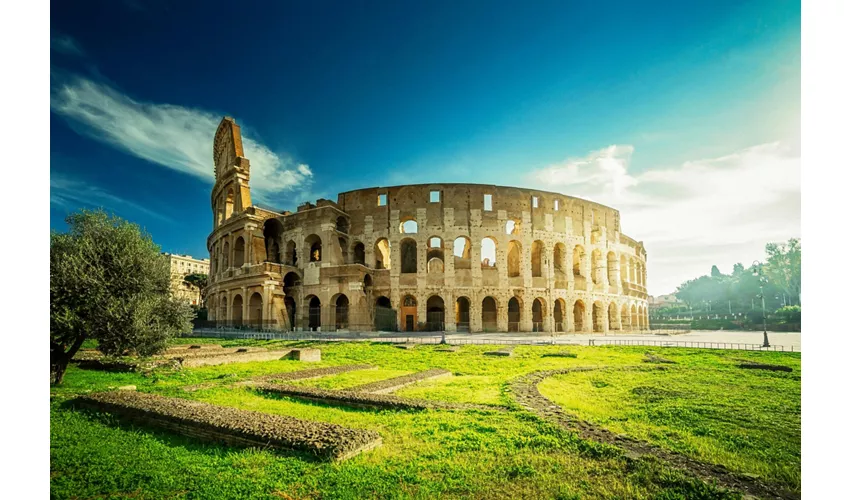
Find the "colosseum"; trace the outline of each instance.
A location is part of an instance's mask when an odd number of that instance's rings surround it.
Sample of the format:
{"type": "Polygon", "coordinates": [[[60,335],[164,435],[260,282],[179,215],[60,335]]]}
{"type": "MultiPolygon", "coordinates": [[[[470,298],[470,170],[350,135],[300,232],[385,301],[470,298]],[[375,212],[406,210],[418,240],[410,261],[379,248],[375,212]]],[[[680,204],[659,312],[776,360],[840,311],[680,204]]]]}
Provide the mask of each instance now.
{"type": "Polygon", "coordinates": [[[233,119],[225,117],[217,128],[213,149],[216,179],[212,192],[213,228],[207,242],[211,265],[207,296],[208,318],[217,325],[258,327],[287,331],[377,331],[515,332],[603,332],[648,329],[645,254],[645,246],[621,233],[618,210],[584,200],[552,192],[480,184],[425,184],[360,189],[339,194],[336,201],[322,199],[299,206],[295,212],[270,210],[251,203],[249,161],[243,154],[240,129],[233,119]]]}

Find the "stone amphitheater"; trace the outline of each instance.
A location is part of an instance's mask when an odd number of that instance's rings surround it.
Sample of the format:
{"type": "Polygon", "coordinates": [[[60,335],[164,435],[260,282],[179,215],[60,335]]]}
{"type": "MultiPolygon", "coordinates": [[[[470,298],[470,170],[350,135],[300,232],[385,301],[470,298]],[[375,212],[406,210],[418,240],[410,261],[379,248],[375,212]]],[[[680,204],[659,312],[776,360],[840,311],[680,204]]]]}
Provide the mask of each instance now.
{"type": "Polygon", "coordinates": [[[360,189],[339,194],[336,201],[322,199],[299,206],[295,212],[271,210],[251,203],[249,160],[244,157],[239,126],[226,116],[217,129],[213,145],[216,180],[211,196],[213,228],[207,242],[211,265],[207,298],[208,318],[213,324],[290,331],[314,331],[579,332],[637,331],[647,329],[646,252],[643,244],[622,234],[618,210],[584,200],[552,192],[479,184],[425,184],[360,189]]]}

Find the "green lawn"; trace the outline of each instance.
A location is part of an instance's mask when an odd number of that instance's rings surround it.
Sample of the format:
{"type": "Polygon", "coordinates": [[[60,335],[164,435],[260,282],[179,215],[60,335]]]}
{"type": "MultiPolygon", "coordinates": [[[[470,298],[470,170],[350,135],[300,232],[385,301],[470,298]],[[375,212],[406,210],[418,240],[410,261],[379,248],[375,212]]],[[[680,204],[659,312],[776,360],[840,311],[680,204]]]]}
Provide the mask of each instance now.
{"type": "MultiPolygon", "coordinates": [[[[540,356],[563,348],[518,346],[510,359],[482,355],[493,346],[465,346],[457,353],[436,352],[432,345],[409,350],[362,343],[316,344],[322,351],[322,363],[308,364],[290,360],[204,367],[148,376],[82,370],[71,366],[62,387],[51,389],[51,489],[53,498],[432,498],[436,496],[472,498],[737,498],[651,460],[627,461],[618,449],[586,441],[527,413],[516,411],[505,382],[535,370],[592,365],[619,367],[640,365],[646,347],[571,347],[578,359],[540,356]],[[69,409],[65,402],[76,394],[132,384],[141,391],[376,430],[383,436],[383,446],[342,463],[323,463],[300,455],[208,445],[161,431],[116,423],[110,416],[69,409]],[[432,368],[449,368],[455,375],[406,387],[396,393],[404,396],[512,407],[515,411],[368,411],[326,406],[261,395],[246,387],[230,388],[230,383],[262,374],[364,362],[379,368],[300,382],[311,386],[339,389],[432,368]],[[193,392],[184,392],[182,386],[205,383],[213,386],[193,392]]],[[[633,408],[646,407],[646,421],[660,427],[659,415],[666,414],[671,429],[686,417],[698,430],[686,434],[708,433],[715,440],[689,441],[685,448],[716,450],[725,441],[741,442],[744,434],[766,452],[761,458],[745,445],[699,456],[739,466],[783,485],[799,485],[799,423],[800,407],[799,354],[689,351],[661,350],[662,356],[685,361],[662,374],[631,372],[593,372],[546,380],[540,390],[561,404],[613,429],[656,441],[667,431],[642,425],[633,408]],[[792,375],[734,369],[735,357],[795,366],[792,375]],[[652,390],[634,388],[660,386],[683,397],[666,395],[652,414],[652,390]],[[716,403],[709,413],[697,405],[692,394],[708,392],[716,403]],[[748,427],[750,419],[783,427],[772,436],[759,424],[748,427]],[[595,387],[604,384],[624,393],[624,403],[615,403],[620,394],[595,387]],[[588,406],[607,408],[598,415],[588,413],[588,406]],[[783,468],[772,462],[789,459],[783,468]],[[622,428],[624,417],[632,427],[622,428]]],[[[270,346],[287,344],[273,341],[209,341],[217,344],[270,346]]]]}

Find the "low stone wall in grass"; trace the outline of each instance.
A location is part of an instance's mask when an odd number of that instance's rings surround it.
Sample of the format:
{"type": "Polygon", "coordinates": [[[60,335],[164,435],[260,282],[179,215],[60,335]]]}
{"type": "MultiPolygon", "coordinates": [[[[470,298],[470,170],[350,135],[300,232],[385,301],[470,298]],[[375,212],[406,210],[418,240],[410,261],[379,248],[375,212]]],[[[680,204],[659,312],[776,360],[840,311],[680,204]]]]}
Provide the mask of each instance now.
{"type": "Polygon", "coordinates": [[[268,414],[209,404],[201,402],[128,391],[94,393],[80,397],[75,402],[80,406],[111,413],[133,423],[160,428],[204,441],[221,442],[230,446],[273,448],[310,453],[323,459],[343,460],[380,445],[381,437],[376,431],[349,428],[334,424],[304,420],[292,417],[268,414]]]}
{"type": "Polygon", "coordinates": [[[221,356],[231,354],[254,353],[269,352],[268,349],[260,347],[242,347],[238,348],[187,349],[167,350],[162,356],[172,359],[180,359],[184,360],[190,358],[200,358],[216,356],[221,356]]]}
{"type": "Polygon", "coordinates": [[[251,380],[238,383],[241,385],[252,383],[261,383],[277,381],[286,381],[305,380],[319,378],[353,371],[374,369],[377,367],[370,365],[364,364],[362,365],[346,365],[330,367],[318,368],[273,374],[256,377],[251,380]]]}
{"type": "Polygon", "coordinates": [[[514,348],[513,346],[507,346],[498,350],[484,352],[485,355],[492,356],[499,356],[512,357],[514,348]]]}
{"type": "Polygon", "coordinates": [[[290,397],[319,403],[369,409],[418,410],[434,409],[447,410],[459,409],[498,410],[502,408],[483,405],[414,399],[389,395],[365,393],[349,391],[334,391],[314,388],[280,384],[260,384],[254,387],[258,392],[290,397]]]}
{"type": "Polygon", "coordinates": [[[448,370],[436,368],[411,374],[378,381],[362,385],[347,389],[348,391],[369,393],[376,394],[384,394],[389,393],[401,388],[421,381],[451,376],[453,374],[448,370]]]}
{"type": "Polygon", "coordinates": [[[576,353],[572,353],[567,351],[560,351],[562,352],[548,353],[542,354],[541,357],[550,357],[571,358],[576,358],[578,357],[576,353]]]}
{"type": "Polygon", "coordinates": [[[175,358],[180,360],[183,367],[192,367],[218,365],[234,363],[278,360],[287,358],[290,354],[292,349],[269,351],[264,349],[260,351],[237,352],[221,354],[217,353],[212,353],[205,355],[191,356],[183,358],[175,358]]]}
{"type": "Polygon", "coordinates": [[[781,365],[776,365],[766,364],[754,362],[745,362],[740,364],[739,363],[739,367],[745,369],[754,369],[774,371],[791,372],[794,370],[790,367],[781,365]]]}

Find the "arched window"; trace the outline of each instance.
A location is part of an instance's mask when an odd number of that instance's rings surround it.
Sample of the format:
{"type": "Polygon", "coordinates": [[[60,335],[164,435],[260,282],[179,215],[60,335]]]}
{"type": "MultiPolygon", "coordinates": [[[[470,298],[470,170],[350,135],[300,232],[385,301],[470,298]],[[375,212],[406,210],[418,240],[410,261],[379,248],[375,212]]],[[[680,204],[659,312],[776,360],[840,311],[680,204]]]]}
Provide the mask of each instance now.
{"type": "Polygon", "coordinates": [[[347,329],[349,324],[349,300],[346,295],[341,294],[336,298],[335,307],[335,326],[337,330],[347,329]]]}
{"type": "Polygon", "coordinates": [[[418,232],[418,223],[413,219],[407,219],[400,223],[400,233],[405,234],[414,234],[418,232]]]}
{"type": "Polygon", "coordinates": [[[609,330],[619,330],[618,319],[618,313],[616,305],[613,302],[609,304],[608,312],[608,316],[609,330]]]}
{"type": "Polygon", "coordinates": [[[583,265],[585,257],[585,253],[583,247],[580,245],[575,245],[573,252],[573,272],[574,276],[578,277],[585,278],[583,269],[583,265]]]}
{"type": "Polygon", "coordinates": [[[445,330],[444,321],[445,312],[444,301],[440,296],[434,295],[429,298],[426,303],[427,324],[426,329],[428,331],[441,331],[445,330]]]}
{"type": "Polygon", "coordinates": [[[522,259],[521,252],[521,246],[519,242],[515,240],[511,240],[508,246],[507,265],[508,277],[516,277],[520,276],[521,272],[522,259]]]}
{"type": "Polygon", "coordinates": [[[336,221],[336,231],[348,234],[349,231],[349,223],[348,219],[344,216],[339,216],[336,221]]]}
{"type": "Polygon", "coordinates": [[[574,332],[580,332],[585,331],[584,321],[586,312],[584,302],[580,300],[576,300],[574,304],[573,310],[573,314],[574,332]]]}
{"type": "Polygon", "coordinates": [[[280,253],[280,239],[283,232],[283,225],[277,218],[265,220],[263,228],[263,233],[265,242],[266,254],[266,261],[276,263],[281,263],[282,261],[280,253]]]}
{"type": "Polygon", "coordinates": [[[286,244],[285,263],[288,265],[293,266],[297,266],[298,256],[297,254],[296,243],[291,240],[286,244]]]}
{"type": "Polygon", "coordinates": [[[557,332],[565,332],[564,311],[565,305],[563,299],[556,299],[554,306],[553,315],[554,323],[555,321],[554,330],[557,332]]]}
{"type": "Polygon", "coordinates": [[[322,243],[321,238],[317,235],[313,234],[305,238],[305,247],[309,249],[309,255],[308,262],[318,262],[322,261],[322,243]]]}
{"type": "Polygon", "coordinates": [[[610,251],[607,255],[607,269],[608,279],[609,285],[615,285],[617,281],[617,275],[618,275],[616,267],[618,261],[615,253],[610,251]]]}
{"type": "Polygon", "coordinates": [[[381,238],[376,242],[374,251],[375,255],[375,269],[390,269],[390,246],[388,240],[385,238],[381,238]]]}
{"type": "Polygon", "coordinates": [[[482,300],[482,327],[485,332],[489,332],[496,331],[498,327],[497,304],[493,297],[487,296],[482,300]]]}
{"type": "Polygon", "coordinates": [[[353,252],[353,263],[365,265],[365,245],[361,242],[357,242],[353,247],[352,254],[353,252]]]}
{"type": "Polygon", "coordinates": [[[457,331],[464,331],[468,332],[470,328],[470,300],[466,297],[458,297],[456,300],[455,309],[456,323],[457,331]]]}
{"type": "Polygon", "coordinates": [[[591,274],[592,280],[594,284],[600,284],[602,281],[602,276],[604,269],[601,252],[598,248],[592,251],[591,260],[591,274]]]}
{"type": "Polygon", "coordinates": [[[542,298],[536,298],[532,305],[532,332],[540,332],[544,331],[543,323],[545,314],[545,306],[544,302],[542,298]]]}
{"type": "Polygon", "coordinates": [[[428,239],[428,247],[426,255],[427,267],[428,272],[442,273],[444,270],[444,257],[443,242],[441,238],[435,236],[428,239]]]}
{"type": "Polygon", "coordinates": [[[415,240],[408,238],[401,241],[401,273],[417,273],[417,244],[415,240]]]}
{"type": "Polygon", "coordinates": [[[455,270],[462,269],[471,269],[471,241],[465,235],[455,238],[453,246],[454,266],[455,270]]]}
{"type": "Polygon", "coordinates": [[[243,300],[241,294],[236,294],[232,300],[231,311],[232,323],[235,325],[241,325],[243,318],[243,300]]]}
{"type": "Polygon", "coordinates": [[[553,255],[553,262],[555,273],[562,275],[566,273],[566,246],[562,243],[557,243],[554,248],[553,255]]]}
{"type": "Polygon", "coordinates": [[[539,240],[535,240],[532,244],[531,266],[532,270],[532,277],[542,277],[543,275],[544,247],[543,242],[539,240]]]}
{"type": "Polygon", "coordinates": [[[308,327],[310,331],[318,331],[321,327],[321,302],[319,298],[315,296],[309,296],[308,299],[308,327]]]}
{"type": "Polygon", "coordinates": [[[481,265],[485,268],[495,268],[497,263],[496,254],[496,241],[490,237],[484,237],[481,242],[481,265]]]}
{"type": "Polygon", "coordinates": [[[234,267],[238,268],[243,266],[245,262],[245,244],[244,240],[241,236],[236,239],[234,247],[234,267]]]}

